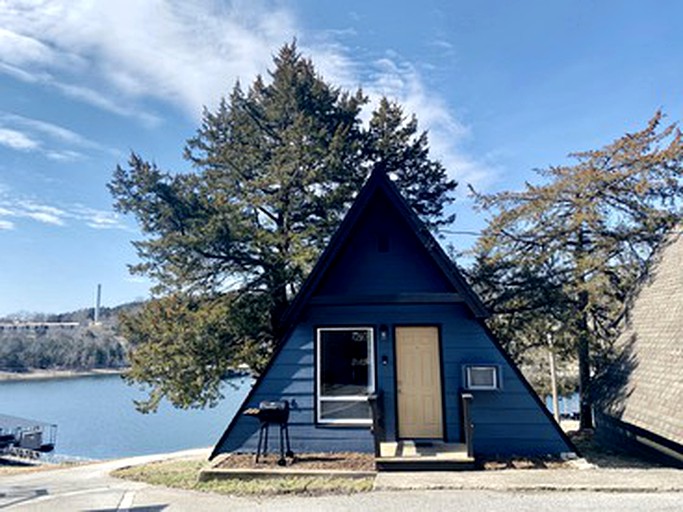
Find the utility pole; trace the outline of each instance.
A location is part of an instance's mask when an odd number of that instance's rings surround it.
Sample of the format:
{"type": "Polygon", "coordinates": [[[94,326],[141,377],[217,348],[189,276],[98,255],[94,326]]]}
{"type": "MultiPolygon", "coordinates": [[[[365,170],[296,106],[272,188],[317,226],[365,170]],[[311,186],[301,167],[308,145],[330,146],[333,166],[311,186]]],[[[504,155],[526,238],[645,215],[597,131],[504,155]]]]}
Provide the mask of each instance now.
{"type": "Polygon", "coordinates": [[[549,348],[549,360],[551,383],[551,388],[553,408],[553,412],[555,419],[558,423],[560,422],[559,401],[557,387],[556,365],[555,360],[555,356],[553,335],[550,331],[547,333],[547,337],[549,348]]]}

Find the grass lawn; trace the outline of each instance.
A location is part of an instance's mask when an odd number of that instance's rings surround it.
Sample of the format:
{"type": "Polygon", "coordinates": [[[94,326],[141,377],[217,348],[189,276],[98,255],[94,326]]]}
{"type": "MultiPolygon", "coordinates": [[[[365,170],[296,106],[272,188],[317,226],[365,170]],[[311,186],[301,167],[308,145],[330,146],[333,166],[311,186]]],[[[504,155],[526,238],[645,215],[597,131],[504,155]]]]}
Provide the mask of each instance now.
{"type": "Polygon", "coordinates": [[[170,487],[233,495],[266,495],[289,494],[319,495],[324,494],[344,494],[371,491],[375,479],[371,477],[364,478],[312,477],[283,476],[276,478],[249,478],[203,481],[198,481],[199,472],[207,465],[204,460],[170,460],[115,470],[112,475],[121,478],[170,487]]]}
{"type": "MultiPolygon", "coordinates": [[[[200,470],[207,468],[207,462],[202,459],[175,459],[120,469],[111,474],[117,477],[162,486],[232,495],[274,495],[289,494],[306,495],[345,494],[372,491],[374,477],[295,476],[283,473],[287,470],[276,465],[277,456],[257,465],[272,470],[284,470],[282,475],[268,478],[246,477],[198,481],[200,470]]],[[[580,433],[571,432],[570,436],[587,461],[599,468],[657,468],[657,464],[615,451],[600,445],[590,432],[580,433]]],[[[318,469],[337,469],[358,470],[365,469],[363,457],[347,457],[337,454],[328,460],[321,457],[298,455],[296,469],[303,467],[318,469]]],[[[520,459],[489,461],[481,465],[482,469],[494,470],[508,468],[541,468],[547,470],[559,470],[570,467],[567,463],[554,459],[520,459]]],[[[233,457],[232,464],[222,463],[223,467],[253,469],[252,457],[233,457]]]]}

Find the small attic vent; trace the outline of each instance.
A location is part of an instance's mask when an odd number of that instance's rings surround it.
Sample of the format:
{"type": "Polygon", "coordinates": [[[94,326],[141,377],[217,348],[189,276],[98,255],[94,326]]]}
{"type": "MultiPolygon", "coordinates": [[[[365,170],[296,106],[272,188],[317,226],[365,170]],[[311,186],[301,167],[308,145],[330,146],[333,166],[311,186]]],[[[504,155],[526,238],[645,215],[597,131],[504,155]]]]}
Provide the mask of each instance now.
{"type": "Polygon", "coordinates": [[[389,246],[389,237],[385,234],[378,234],[377,237],[377,248],[378,252],[382,253],[386,253],[389,252],[390,247],[389,246]]]}

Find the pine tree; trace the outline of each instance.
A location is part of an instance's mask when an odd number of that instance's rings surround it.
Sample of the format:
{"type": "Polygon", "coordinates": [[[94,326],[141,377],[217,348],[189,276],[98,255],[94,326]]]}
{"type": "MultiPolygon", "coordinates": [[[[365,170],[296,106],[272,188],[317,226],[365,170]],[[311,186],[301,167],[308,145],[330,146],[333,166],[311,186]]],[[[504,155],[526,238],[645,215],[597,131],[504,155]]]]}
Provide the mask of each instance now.
{"type": "Polygon", "coordinates": [[[407,119],[401,106],[383,97],[369,124],[368,137],[369,148],[367,150],[369,160],[372,165],[392,174],[398,187],[406,200],[427,225],[434,229],[453,223],[455,215],[445,215],[444,207],[452,201],[451,193],[455,190],[457,183],[447,177],[446,170],[440,162],[429,158],[429,146],[427,132],[418,133],[418,124],[415,115],[407,119]]]}
{"type": "Polygon", "coordinates": [[[187,141],[184,154],[195,169],[187,173],[165,172],[133,153],[127,170],[118,166],[109,187],[118,210],[136,216],[145,238],[134,243],[141,261],[131,269],[154,280],[158,301],[147,305],[140,314],[124,318],[123,328],[134,347],[130,380],[151,385],[150,399],[139,408],[151,411],[163,396],[182,407],[215,403],[226,369],[245,362],[258,371],[282,333],[281,316],[372,169],[378,166],[398,174],[400,188],[404,189],[420,215],[437,227],[447,220],[442,213],[455,186],[439,163],[429,159],[426,134],[417,134],[416,119],[406,122],[399,107],[384,101],[367,129],[361,125],[360,110],[367,100],[360,90],[350,94],[332,86],[318,76],[311,61],[300,56],[295,44],[285,45],[275,58],[269,81],[258,76],[246,92],[238,83],[213,112],[206,110],[196,135],[187,141]],[[225,350],[197,350],[209,336],[225,350]],[[171,360],[182,352],[183,372],[171,360]],[[224,311],[225,320],[217,322],[215,310],[224,311]],[[187,386],[188,374],[197,386],[187,386]]]}
{"type": "Polygon", "coordinates": [[[541,185],[528,185],[521,191],[475,196],[480,208],[495,212],[477,245],[478,264],[473,274],[489,282],[488,301],[494,312],[502,313],[492,324],[510,339],[515,336],[515,326],[519,327],[517,342],[534,343],[529,331],[559,327],[561,336],[575,352],[578,361],[581,399],[581,428],[591,427],[591,376],[598,368],[601,355],[614,337],[627,295],[645,268],[649,258],[666,233],[680,217],[680,198],[683,191],[683,139],[675,125],[661,127],[662,114],[658,111],[643,130],[625,135],[601,149],[573,154],[576,165],[552,167],[539,173],[546,181],[541,185]]]}

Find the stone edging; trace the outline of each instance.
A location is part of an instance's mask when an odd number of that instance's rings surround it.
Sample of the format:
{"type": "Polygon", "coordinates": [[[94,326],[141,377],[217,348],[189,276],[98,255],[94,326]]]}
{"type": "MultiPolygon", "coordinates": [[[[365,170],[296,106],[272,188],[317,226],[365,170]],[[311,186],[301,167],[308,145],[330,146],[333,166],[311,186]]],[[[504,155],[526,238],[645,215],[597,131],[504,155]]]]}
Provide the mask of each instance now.
{"type": "Polygon", "coordinates": [[[362,471],[311,469],[305,470],[288,470],[246,469],[224,469],[208,468],[200,471],[198,479],[202,481],[228,479],[243,479],[297,477],[320,477],[357,479],[361,478],[376,477],[376,471],[362,471]]]}

